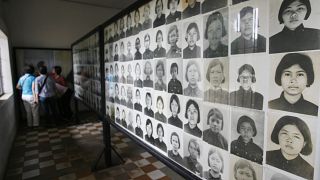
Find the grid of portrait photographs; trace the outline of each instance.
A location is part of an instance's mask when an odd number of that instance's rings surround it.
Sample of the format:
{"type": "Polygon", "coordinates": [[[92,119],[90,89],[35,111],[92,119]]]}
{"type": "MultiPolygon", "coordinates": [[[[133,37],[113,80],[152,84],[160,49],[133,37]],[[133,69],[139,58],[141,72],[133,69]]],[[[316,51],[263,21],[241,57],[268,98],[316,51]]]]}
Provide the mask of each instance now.
{"type": "Polygon", "coordinates": [[[148,3],[130,12],[104,28],[104,52],[107,113],[117,124],[137,137],[187,170],[204,179],[232,179],[237,180],[316,179],[315,161],[317,152],[317,139],[320,74],[320,9],[310,7],[320,7],[320,1],[315,0],[153,0],[148,3]]]}
{"type": "Polygon", "coordinates": [[[100,68],[99,45],[99,37],[97,32],[73,46],[72,48],[73,58],[74,85],[75,97],[82,101],[91,108],[100,113],[101,107],[101,91],[100,68]]]}

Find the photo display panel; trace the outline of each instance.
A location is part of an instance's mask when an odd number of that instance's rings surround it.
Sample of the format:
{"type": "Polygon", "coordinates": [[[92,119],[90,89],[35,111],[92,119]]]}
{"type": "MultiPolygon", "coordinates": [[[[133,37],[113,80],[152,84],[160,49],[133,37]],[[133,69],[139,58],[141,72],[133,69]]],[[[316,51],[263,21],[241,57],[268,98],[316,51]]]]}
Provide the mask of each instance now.
{"type": "MultiPolygon", "coordinates": [[[[102,103],[101,100],[101,90],[102,88],[101,83],[100,62],[99,33],[97,32],[79,42],[72,47],[73,59],[74,84],[75,96],[77,98],[83,102],[91,108],[97,112],[101,112],[102,103]]],[[[105,90],[109,97],[113,97],[114,89],[113,91],[113,86],[108,84],[109,88],[105,90]]],[[[108,107],[108,113],[111,112],[111,108],[108,107]]]]}
{"type": "MultiPolygon", "coordinates": [[[[249,179],[257,180],[296,179],[319,179],[319,141],[318,137],[319,121],[318,115],[320,76],[320,8],[320,1],[316,0],[153,0],[148,3],[131,11],[104,27],[104,50],[106,97],[106,114],[120,127],[126,130],[159,153],[165,155],[186,170],[203,179],[228,179],[232,180],[249,179]]],[[[75,91],[83,98],[88,98],[84,86],[76,85],[81,92],[75,91]]],[[[79,68],[86,72],[86,66],[74,64],[79,68]]],[[[82,53],[75,53],[74,57],[80,59],[82,53]]],[[[76,77],[87,78],[76,72],[76,77]]]]}

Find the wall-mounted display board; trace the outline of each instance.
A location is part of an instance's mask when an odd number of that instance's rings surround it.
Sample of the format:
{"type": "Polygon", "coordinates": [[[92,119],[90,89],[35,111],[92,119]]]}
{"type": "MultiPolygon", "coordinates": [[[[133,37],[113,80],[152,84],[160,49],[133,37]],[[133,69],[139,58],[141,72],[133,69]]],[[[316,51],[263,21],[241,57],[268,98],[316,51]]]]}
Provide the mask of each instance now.
{"type": "Polygon", "coordinates": [[[99,42],[99,31],[97,30],[91,33],[72,45],[73,61],[74,83],[75,97],[79,99],[91,108],[97,112],[101,113],[102,104],[101,89],[102,91],[101,78],[100,51],[99,42]]]}
{"type": "Polygon", "coordinates": [[[199,178],[208,179],[246,179],[250,180],[301,179],[319,179],[319,121],[318,108],[319,104],[320,64],[320,1],[315,0],[163,0],[154,0],[120,15],[104,27],[104,46],[106,111],[108,116],[120,127],[158,153],[165,156],[199,178]]]}

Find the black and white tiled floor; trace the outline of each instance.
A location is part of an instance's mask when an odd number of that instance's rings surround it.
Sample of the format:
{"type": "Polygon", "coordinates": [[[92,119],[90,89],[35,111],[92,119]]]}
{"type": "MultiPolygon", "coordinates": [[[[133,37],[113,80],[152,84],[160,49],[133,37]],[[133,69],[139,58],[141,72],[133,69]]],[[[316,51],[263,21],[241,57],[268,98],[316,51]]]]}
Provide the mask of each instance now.
{"type": "Polygon", "coordinates": [[[46,129],[42,128],[31,130],[24,130],[18,133],[12,150],[7,169],[6,179],[10,180],[19,179],[42,179],[71,180],[75,179],[90,180],[100,179],[113,180],[118,180],[133,179],[137,180],[158,179],[173,179],[178,180],[183,178],[174,172],[133,142],[125,135],[112,129],[112,145],[121,155],[124,159],[126,163],[96,172],[91,172],[91,167],[97,156],[103,147],[102,142],[102,125],[98,122],[74,126],[46,129]]]}

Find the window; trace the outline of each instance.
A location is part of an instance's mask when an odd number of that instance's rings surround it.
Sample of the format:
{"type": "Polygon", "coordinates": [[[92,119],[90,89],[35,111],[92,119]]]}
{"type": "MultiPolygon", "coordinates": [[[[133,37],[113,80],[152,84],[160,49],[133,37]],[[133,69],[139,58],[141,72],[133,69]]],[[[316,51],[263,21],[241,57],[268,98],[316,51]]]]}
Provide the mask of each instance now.
{"type": "Polygon", "coordinates": [[[3,100],[9,97],[10,96],[2,96],[5,94],[9,94],[13,92],[12,78],[10,61],[9,50],[8,39],[6,35],[0,30],[0,96],[1,96],[0,100],[3,100]]]}

